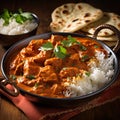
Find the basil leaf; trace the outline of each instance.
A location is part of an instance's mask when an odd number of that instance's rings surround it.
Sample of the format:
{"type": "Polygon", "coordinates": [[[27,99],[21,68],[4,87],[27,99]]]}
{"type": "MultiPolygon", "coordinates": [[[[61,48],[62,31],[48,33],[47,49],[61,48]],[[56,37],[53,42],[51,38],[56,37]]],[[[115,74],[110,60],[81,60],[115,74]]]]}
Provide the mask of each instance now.
{"type": "Polygon", "coordinates": [[[44,44],[38,49],[43,51],[46,50],[44,51],[51,50],[53,49],[53,44],[50,42],[48,42],[44,44]]]}
{"type": "Polygon", "coordinates": [[[67,50],[62,46],[57,46],[54,48],[54,52],[55,56],[62,59],[66,57],[67,53],[67,50]]]}

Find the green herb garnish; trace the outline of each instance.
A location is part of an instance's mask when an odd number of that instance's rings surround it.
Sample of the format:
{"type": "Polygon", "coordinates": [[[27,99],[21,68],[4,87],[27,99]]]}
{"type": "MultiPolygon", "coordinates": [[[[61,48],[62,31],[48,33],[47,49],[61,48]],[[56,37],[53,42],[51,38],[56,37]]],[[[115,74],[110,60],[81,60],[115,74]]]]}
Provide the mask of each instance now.
{"type": "Polygon", "coordinates": [[[2,14],[1,14],[0,18],[3,18],[4,20],[4,24],[2,25],[8,25],[9,24],[9,20],[12,14],[6,9],[4,9],[2,14]]]}
{"type": "Polygon", "coordinates": [[[39,85],[39,83],[35,83],[34,87],[37,89],[39,85]]]}
{"type": "Polygon", "coordinates": [[[16,78],[16,76],[14,75],[10,75],[10,78],[13,80],[17,79],[16,78]]]}
{"type": "Polygon", "coordinates": [[[57,57],[62,59],[66,57],[67,53],[66,47],[65,49],[63,46],[59,45],[55,47],[54,47],[52,43],[48,42],[44,44],[38,49],[44,51],[53,50],[53,55],[54,53],[53,57],[55,55],[57,57]]]}
{"type": "Polygon", "coordinates": [[[25,77],[31,80],[36,78],[35,77],[34,75],[33,75],[28,75],[25,77]]]}
{"type": "Polygon", "coordinates": [[[94,45],[94,48],[99,48],[99,46],[98,45],[94,45]]]}
{"type": "Polygon", "coordinates": [[[15,18],[17,23],[22,24],[28,19],[20,14],[14,14],[14,18],[15,18]]]}
{"type": "Polygon", "coordinates": [[[84,62],[89,59],[89,56],[88,55],[84,55],[84,57],[83,55],[81,61],[84,62]]]}
{"type": "Polygon", "coordinates": [[[9,25],[10,19],[14,19],[13,18],[15,19],[17,23],[22,24],[26,21],[29,20],[33,19],[33,17],[31,13],[27,12],[23,12],[21,8],[17,10],[19,11],[17,13],[13,13],[8,10],[9,9],[4,9],[2,15],[1,13],[0,18],[4,19],[4,24],[2,25],[6,26],[4,25],[9,25]]]}
{"type": "Polygon", "coordinates": [[[51,50],[53,50],[53,57],[55,55],[57,57],[63,59],[68,55],[67,52],[66,46],[67,47],[69,47],[73,45],[77,45],[76,44],[80,46],[80,50],[83,50],[81,51],[88,49],[86,47],[79,42],[74,38],[72,36],[68,35],[67,40],[65,40],[61,41],[60,45],[58,45],[54,47],[52,43],[50,42],[48,42],[42,45],[39,49],[40,50],[46,51],[51,50]]]}
{"type": "Polygon", "coordinates": [[[68,47],[69,47],[75,44],[80,44],[80,42],[79,42],[74,38],[70,35],[68,35],[67,40],[63,40],[61,43],[63,46],[68,47]]]}
{"type": "Polygon", "coordinates": [[[52,50],[54,48],[52,43],[50,42],[48,42],[44,44],[40,47],[39,51],[40,50],[44,51],[45,49],[45,51],[50,50],[52,50]]]}
{"type": "Polygon", "coordinates": [[[85,72],[85,74],[89,77],[90,76],[90,72],[85,72]]]}
{"type": "Polygon", "coordinates": [[[66,57],[67,53],[67,50],[62,46],[57,46],[54,48],[54,52],[55,56],[62,59],[66,57]]]}
{"type": "Polygon", "coordinates": [[[80,50],[82,51],[86,51],[87,49],[84,45],[80,45],[80,50]]]}
{"type": "Polygon", "coordinates": [[[14,80],[16,79],[16,76],[11,74],[10,77],[13,81],[14,80]]]}

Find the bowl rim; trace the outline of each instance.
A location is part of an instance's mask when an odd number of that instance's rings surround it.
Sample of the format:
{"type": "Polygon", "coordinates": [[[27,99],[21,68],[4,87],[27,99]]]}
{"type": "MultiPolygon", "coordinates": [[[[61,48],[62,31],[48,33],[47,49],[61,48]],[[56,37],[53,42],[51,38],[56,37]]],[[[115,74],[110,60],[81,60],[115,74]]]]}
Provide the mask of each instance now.
{"type": "Polygon", "coordinates": [[[40,23],[40,20],[38,16],[34,13],[30,12],[32,15],[34,20],[36,21],[37,25],[35,28],[28,32],[20,34],[14,34],[10,35],[8,34],[4,34],[0,33],[0,36],[15,37],[16,36],[17,37],[18,35],[18,37],[22,35],[25,35],[30,33],[36,29],[37,29],[40,23]]]}
{"type": "Polygon", "coordinates": [[[37,35],[36,35],[26,38],[21,41],[19,41],[10,47],[3,56],[1,63],[1,70],[4,77],[8,80],[9,80],[9,79],[6,74],[5,69],[5,65],[6,61],[5,63],[6,58],[11,51],[13,52],[15,48],[19,46],[21,44],[25,44],[23,43],[27,42],[27,44],[33,39],[43,38],[45,36],[49,36],[49,38],[52,34],[57,35],[55,34],[60,35],[64,35],[64,36],[68,35],[80,37],[85,37],[86,39],[86,37],[96,41],[100,43],[103,47],[104,48],[109,51],[114,58],[114,75],[113,75],[111,80],[106,84],[102,86],[102,87],[97,90],[87,94],[79,96],[64,98],[57,98],[51,97],[41,96],[33,93],[27,92],[29,91],[23,90],[23,89],[19,87],[20,91],[29,95],[43,99],[50,100],[58,101],[56,100],[65,101],[72,101],[80,99],[85,99],[96,95],[100,93],[106,89],[117,79],[119,71],[118,73],[119,68],[118,70],[119,66],[118,61],[116,54],[115,54],[112,49],[102,42],[97,40],[97,39],[90,37],[77,33],[72,33],[56,32],[47,32],[49,33],[45,33],[37,35]]]}

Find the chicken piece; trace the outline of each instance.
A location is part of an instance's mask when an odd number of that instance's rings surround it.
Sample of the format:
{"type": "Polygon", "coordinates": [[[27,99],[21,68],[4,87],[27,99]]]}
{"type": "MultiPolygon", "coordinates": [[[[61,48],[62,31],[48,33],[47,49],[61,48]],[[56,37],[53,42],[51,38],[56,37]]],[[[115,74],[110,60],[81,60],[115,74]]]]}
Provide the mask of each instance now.
{"type": "Polygon", "coordinates": [[[14,72],[15,75],[22,75],[23,73],[23,68],[24,62],[22,62],[18,64],[17,63],[16,68],[14,72]]]}
{"type": "Polygon", "coordinates": [[[23,57],[29,57],[37,55],[40,51],[38,50],[43,43],[45,43],[45,40],[41,39],[39,40],[32,40],[27,47],[22,49],[20,53],[23,57]]]}
{"type": "Polygon", "coordinates": [[[33,57],[35,58],[33,58],[35,63],[39,64],[39,65],[43,66],[45,60],[51,57],[52,53],[52,51],[48,50],[50,51],[39,51],[41,52],[37,55],[33,57]]]}
{"type": "Polygon", "coordinates": [[[51,35],[50,43],[51,42],[54,46],[57,42],[59,42],[64,39],[64,37],[59,35],[51,35]]]}
{"type": "Polygon", "coordinates": [[[71,54],[78,53],[79,49],[80,51],[80,46],[76,44],[77,45],[73,45],[67,48],[67,53],[71,55],[71,54]]]}
{"type": "Polygon", "coordinates": [[[45,67],[46,65],[50,65],[57,71],[55,72],[59,72],[59,71],[62,66],[62,59],[61,59],[54,57],[55,58],[50,58],[45,61],[44,63],[45,67]]]}
{"type": "Polygon", "coordinates": [[[74,53],[76,54],[72,54],[69,58],[68,56],[65,60],[64,58],[63,65],[65,67],[74,67],[74,66],[78,67],[80,61],[79,54],[78,53],[74,53]]]}
{"type": "Polygon", "coordinates": [[[78,68],[74,67],[65,67],[67,68],[63,68],[60,72],[59,75],[61,79],[63,78],[72,77],[78,75],[80,72],[78,68]]]}
{"type": "Polygon", "coordinates": [[[27,59],[24,61],[24,65],[23,69],[24,73],[23,71],[24,76],[30,76],[28,75],[38,76],[40,71],[40,69],[41,67],[35,64],[32,60],[33,59],[27,59]]]}
{"type": "Polygon", "coordinates": [[[10,65],[10,69],[13,70],[14,69],[15,70],[17,65],[21,63],[23,61],[19,53],[10,65]]]}
{"type": "Polygon", "coordinates": [[[28,86],[37,88],[37,84],[38,86],[41,80],[41,78],[39,76],[38,78],[30,80],[31,79],[25,78],[23,82],[25,83],[23,84],[26,84],[28,86]]]}
{"type": "Polygon", "coordinates": [[[44,44],[46,41],[43,39],[37,39],[39,40],[34,40],[30,41],[29,45],[27,47],[31,48],[33,50],[38,50],[42,44],[44,44]]]}
{"type": "Polygon", "coordinates": [[[42,68],[41,67],[40,74],[41,79],[42,78],[44,82],[57,82],[58,80],[57,74],[55,72],[52,66],[48,65],[46,66],[42,68]]]}
{"type": "Polygon", "coordinates": [[[31,50],[27,48],[23,48],[20,52],[20,54],[22,57],[23,58],[34,56],[36,54],[33,52],[31,52],[31,50]]]}
{"type": "Polygon", "coordinates": [[[86,63],[81,61],[80,57],[78,53],[74,53],[76,54],[72,54],[69,58],[66,58],[63,62],[63,66],[66,67],[76,67],[82,70],[88,70],[88,67],[86,63]]]}

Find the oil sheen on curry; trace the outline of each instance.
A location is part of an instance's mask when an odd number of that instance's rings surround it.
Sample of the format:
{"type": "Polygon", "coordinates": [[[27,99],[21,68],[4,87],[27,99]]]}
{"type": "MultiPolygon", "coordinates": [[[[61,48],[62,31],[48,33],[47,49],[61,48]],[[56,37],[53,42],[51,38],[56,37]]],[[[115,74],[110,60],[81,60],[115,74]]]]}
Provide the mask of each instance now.
{"type": "Polygon", "coordinates": [[[59,98],[71,97],[72,95],[72,91],[70,94],[70,85],[72,85],[75,81],[76,83],[77,85],[77,81],[82,81],[83,76],[89,77],[91,73],[90,68],[90,63],[92,62],[96,63],[96,67],[99,62],[97,58],[96,57],[96,51],[105,54],[104,58],[107,58],[108,54],[106,50],[97,42],[89,38],[87,38],[73,37],[69,35],[65,37],[66,36],[54,35],[50,35],[52,36],[48,39],[43,39],[31,40],[29,44],[20,51],[14,58],[11,62],[9,67],[10,67],[9,73],[10,79],[17,81],[17,85],[21,88],[29,92],[42,96],[52,97],[59,98]]]}

